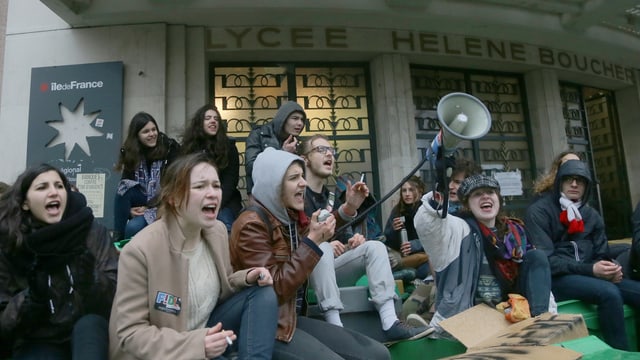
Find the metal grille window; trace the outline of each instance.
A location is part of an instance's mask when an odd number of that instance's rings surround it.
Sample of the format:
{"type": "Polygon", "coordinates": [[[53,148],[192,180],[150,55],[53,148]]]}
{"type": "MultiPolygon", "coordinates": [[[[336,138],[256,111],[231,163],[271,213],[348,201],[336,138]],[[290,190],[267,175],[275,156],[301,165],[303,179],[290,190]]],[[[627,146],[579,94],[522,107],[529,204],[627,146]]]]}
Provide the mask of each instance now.
{"type": "MultiPolygon", "coordinates": [[[[270,66],[231,66],[216,64],[211,67],[212,79],[212,97],[226,123],[229,136],[236,138],[241,158],[241,179],[239,185],[242,193],[246,195],[246,185],[244,171],[245,140],[252,128],[271,121],[280,105],[290,99],[298,102],[305,109],[309,122],[301,136],[306,137],[316,134],[326,135],[337,150],[336,175],[348,173],[357,178],[363,173],[374,175],[373,171],[377,166],[376,154],[372,151],[375,141],[369,115],[370,104],[368,69],[365,65],[323,66],[278,65],[270,66]]],[[[377,193],[379,185],[376,176],[367,176],[369,186],[377,193]]],[[[335,185],[335,179],[330,179],[329,186],[335,185]]]]}
{"type": "MultiPolygon", "coordinates": [[[[526,101],[520,76],[511,74],[476,72],[451,69],[444,69],[413,66],[411,70],[412,85],[416,109],[417,133],[419,151],[423,154],[440,128],[437,117],[436,108],[441,97],[452,92],[465,92],[478,98],[487,106],[492,116],[492,126],[490,132],[483,138],[472,141],[462,140],[458,145],[456,154],[473,160],[484,168],[487,173],[510,171],[518,172],[522,180],[523,196],[507,196],[505,209],[521,217],[530,197],[533,181],[536,175],[533,154],[530,148],[530,133],[526,110],[526,101]]],[[[429,184],[434,177],[428,163],[421,171],[421,176],[429,184]]]]}

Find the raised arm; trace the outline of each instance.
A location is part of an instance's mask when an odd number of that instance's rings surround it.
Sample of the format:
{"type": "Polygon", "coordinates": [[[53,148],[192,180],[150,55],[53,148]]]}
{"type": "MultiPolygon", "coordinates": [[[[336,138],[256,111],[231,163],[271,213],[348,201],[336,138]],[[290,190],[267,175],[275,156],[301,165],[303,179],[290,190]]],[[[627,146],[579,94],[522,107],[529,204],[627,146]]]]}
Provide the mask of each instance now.
{"type": "Polygon", "coordinates": [[[429,192],[422,197],[422,205],[419,207],[413,220],[420,241],[426,253],[429,254],[429,259],[434,270],[441,271],[455,259],[458,257],[462,240],[470,233],[470,227],[464,220],[453,215],[449,215],[443,219],[441,216],[441,210],[434,209],[433,193],[429,192]]]}

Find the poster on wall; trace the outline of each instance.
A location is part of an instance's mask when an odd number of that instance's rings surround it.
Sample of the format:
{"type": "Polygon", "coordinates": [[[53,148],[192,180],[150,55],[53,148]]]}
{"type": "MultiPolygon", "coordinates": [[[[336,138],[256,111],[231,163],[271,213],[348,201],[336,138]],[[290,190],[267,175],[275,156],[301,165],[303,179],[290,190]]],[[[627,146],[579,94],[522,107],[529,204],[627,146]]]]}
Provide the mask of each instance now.
{"type": "Polygon", "coordinates": [[[121,145],[123,94],[123,62],[106,62],[98,63],[32,68],[30,94],[27,157],[27,167],[42,163],[48,163],[62,170],[76,189],[84,194],[94,214],[95,218],[109,228],[113,228],[113,201],[120,175],[114,171],[121,145]]]}

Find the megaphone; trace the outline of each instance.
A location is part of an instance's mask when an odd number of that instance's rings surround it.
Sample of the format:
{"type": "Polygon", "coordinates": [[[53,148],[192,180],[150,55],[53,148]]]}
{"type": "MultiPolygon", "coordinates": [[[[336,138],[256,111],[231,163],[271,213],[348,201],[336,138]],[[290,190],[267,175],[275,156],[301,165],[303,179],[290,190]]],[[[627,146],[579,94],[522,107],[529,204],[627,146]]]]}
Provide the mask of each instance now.
{"type": "MultiPolygon", "coordinates": [[[[468,94],[456,92],[447,95],[440,99],[436,110],[441,129],[429,148],[420,163],[387,193],[368,208],[361,212],[353,219],[335,230],[334,234],[339,234],[352,225],[361,221],[370,211],[393,195],[405,182],[429,160],[434,170],[436,158],[441,159],[454,153],[458,142],[462,139],[471,140],[477,139],[487,134],[491,126],[491,116],[489,111],[479,99],[468,94]]],[[[437,177],[436,183],[447,185],[446,177],[451,177],[450,170],[441,172],[437,177]]],[[[445,196],[442,207],[442,218],[446,217],[448,205],[448,197],[445,196]]]]}
{"type": "Polygon", "coordinates": [[[491,117],[490,113],[484,104],[477,98],[466,93],[454,92],[446,95],[439,100],[437,107],[437,113],[438,119],[441,125],[441,145],[445,150],[454,151],[458,142],[463,139],[468,140],[472,140],[480,138],[487,134],[491,127],[491,117]]]}
{"type": "MultiPolygon", "coordinates": [[[[447,164],[447,158],[451,158],[456,149],[458,143],[462,140],[474,140],[482,137],[488,133],[491,127],[491,115],[485,105],[477,98],[468,94],[456,92],[448,94],[441,98],[437,106],[437,116],[442,128],[432,142],[426,154],[431,164],[431,168],[436,170],[434,185],[434,190],[444,192],[450,179],[452,170],[451,165],[447,164]]],[[[442,204],[442,218],[446,217],[448,209],[448,196],[445,195],[442,204]]]]}

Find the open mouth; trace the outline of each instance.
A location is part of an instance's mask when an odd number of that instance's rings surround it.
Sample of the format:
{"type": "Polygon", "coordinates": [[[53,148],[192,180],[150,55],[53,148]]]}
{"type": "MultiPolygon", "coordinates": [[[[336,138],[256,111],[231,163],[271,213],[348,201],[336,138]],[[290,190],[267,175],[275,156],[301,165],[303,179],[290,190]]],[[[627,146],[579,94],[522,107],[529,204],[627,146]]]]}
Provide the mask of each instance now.
{"type": "Polygon", "coordinates": [[[209,205],[207,205],[203,207],[203,212],[208,216],[215,216],[216,214],[217,209],[217,205],[213,204],[209,205]]]}
{"type": "Polygon", "coordinates": [[[328,167],[332,167],[333,161],[333,159],[328,159],[323,162],[323,165],[328,167]]]}
{"type": "Polygon", "coordinates": [[[61,203],[57,200],[49,202],[45,206],[45,208],[48,213],[57,214],[60,210],[61,203]]]}
{"type": "Polygon", "coordinates": [[[480,208],[483,210],[489,210],[493,209],[493,203],[489,202],[484,202],[480,204],[480,208]]]}

